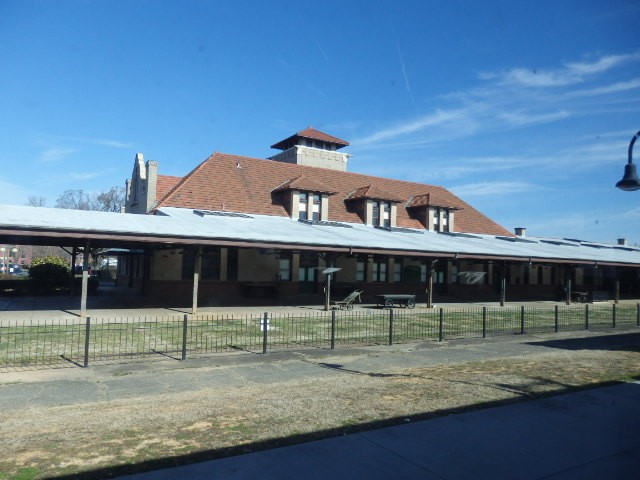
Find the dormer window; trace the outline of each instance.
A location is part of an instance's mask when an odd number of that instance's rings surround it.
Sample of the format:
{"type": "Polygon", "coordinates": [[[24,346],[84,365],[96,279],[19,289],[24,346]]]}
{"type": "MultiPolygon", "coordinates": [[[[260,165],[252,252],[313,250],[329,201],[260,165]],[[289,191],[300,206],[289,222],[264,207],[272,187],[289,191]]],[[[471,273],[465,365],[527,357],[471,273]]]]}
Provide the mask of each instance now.
{"type": "Polygon", "coordinates": [[[396,219],[397,203],[403,202],[403,200],[372,185],[368,185],[357,189],[350,193],[344,200],[353,206],[350,207],[357,212],[361,217],[365,224],[380,227],[390,228],[396,226],[396,219]]]}
{"type": "Polygon", "coordinates": [[[427,230],[446,233],[450,232],[454,232],[454,214],[455,210],[460,210],[460,207],[443,202],[441,198],[434,198],[430,192],[426,194],[418,195],[413,197],[407,202],[406,207],[411,217],[419,220],[427,230]]]}
{"type": "Polygon", "coordinates": [[[298,192],[298,199],[297,218],[300,220],[306,220],[319,221],[323,220],[322,194],[318,192],[303,192],[298,192]]]}
{"type": "Polygon", "coordinates": [[[298,195],[298,219],[303,220],[308,220],[308,194],[305,192],[300,192],[298,195]]]}
{"type": "Polygon", "coordinates": [[[328,208],[329,196],[335,193],[316,180],[301,175],[301,176],[288,180],[274,189],[272,193],[283,199],[292,218],[300,220],[323,221],[328,221],[328,208]]]}
{"type": "Polygon", "coordinates": [[[429,215],[432,217],[431,220],[433,226],[432,230],[439,232],[450,232],[450,218],[453,214],[449,209],[441,207],[429,208],[429,215]]]}
{"type": "Polygon", "coordinates": [[[311,194],[311,199],[312,201],[310,206],[311,208],[311,220],[316,221],[322,221],[322,197],[320,193],[315,192],[311,194]]]}
{"type": "Polygon", "coordinates": [[[372,203],[372,223],[374,226],[389,227],[391,226],[391,203],[387,201],[374,200],[372,203]]]}

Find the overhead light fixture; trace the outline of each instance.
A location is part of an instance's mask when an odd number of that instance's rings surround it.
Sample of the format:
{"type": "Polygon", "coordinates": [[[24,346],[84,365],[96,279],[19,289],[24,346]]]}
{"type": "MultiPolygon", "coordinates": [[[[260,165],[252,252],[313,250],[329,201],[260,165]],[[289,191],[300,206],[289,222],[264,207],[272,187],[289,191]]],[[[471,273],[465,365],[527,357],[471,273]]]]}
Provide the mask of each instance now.
{"type": "Polygon", "coordinates": [[[629,145],[628,154],[628,162],[625,167],[623,178],[616,184],[616,187],[625,191],[634,191],[640,189],[640,179],[638,176],[636,166],[632,160],[632,152],[635,141],[640,135],[640,130],[632,139],[629,145]]]}

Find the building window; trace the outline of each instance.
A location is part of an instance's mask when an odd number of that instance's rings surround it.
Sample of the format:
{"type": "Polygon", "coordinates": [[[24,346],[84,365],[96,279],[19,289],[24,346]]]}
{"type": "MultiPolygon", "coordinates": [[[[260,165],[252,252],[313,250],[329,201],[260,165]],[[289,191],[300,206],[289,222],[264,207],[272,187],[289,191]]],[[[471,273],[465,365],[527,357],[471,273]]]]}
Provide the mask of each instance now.
{"type": "Polygon", "coordinates": [[[441,231],[444,232],[449,232],[449,212],[447,209],[443,209],[442,212],[442,220],[441,231]]]}
{"type": "Polygon", "coordinates": [[[390,202],[376,201],[371,202],[373,206],[372,215],[372,224],[375,226],[390,227],[390,217],[391,207],[390,202]]]}
{"type": "Polygon", "coordinates": [[[374,260],[372,267],[372,281],[377,282],[387,282],[387,262],[384,260],[374,260]]]}
{"type": "Polygon", "coordinates": [[[239,257],[238,249],[234,247],[230,247],[227,251],[227,281],[236,281],[238,277],[238,255],[239,257]]]}
{"type": "Polygon", "coordinates": [[[311,195],[312,199],[312,220],[315,221],[320,221],[321,219],[321,195],[318,193],[314,193],[311,195]]]}
{"type": "Polygon", "coordinates": [[[401,282],[402,280],[402,261],[398,259],[396,259],[394,264],[393,277],[393,281],[396,282],[401,282]]]}
{"type": "Polygon", "coordinates": [[[298,213],[298,219],[303,220],[322,221],[322,194],[318,192],[303,192],[299,192],[298,213]]]}
{"type": "Polygon", "coordinates": [[[298,273],[298,282],[316,282],[317,278],[318,258],[317,254],[310,252],[302,252],[300,255],[300,261],[298,273]]]}
{"type": "Polygon", "coordinates": [[[458,273],[459,269],[457,265],[452,265],[451,268],[451,275],[450,282],[451,284],[455,284],[458,283],[458,273]]]}
{"type": "Polygon", "coordinates": [[[432,222],[433,226],[433,230],[437,232],[451,232],[450,226],[451,222],[451,214],[449,209],[437,207],[433,209],[433,217],[432,222]]]}
{"type": "Polygon", "coordinates": [[[291,278],[291,259],[288,257],[281,257],[279,263],[279,279],[283,281],[289,281],[291,278]]]}
{"type": "Polygon", "coordinates": [[[220,248],[210,247],[205,247],[203,250],[201,266],[202,279],[219,280],[220,276],[220,248]]]}
{"type": "Polygon", "coordinates": [[[356,281],[362,282],[366,281],[366,260],[364,259],[358,259],[356,265],[356,281]]]}
{"type": "Polygon", "coordinates": [[[305,192],[300,192],[299,195],[299,199],[298,218],[301,220],[307,220],[308,216],[307,212],[308,208],[308,194],[305,192]]]}
{"type": "MultiPolygon", "coordinates": [[[[209,280],[218,280],[220,277],[220,248],[214,247],[203,248],[201,260],[201,278],[209,280]]],[[[195,248],[186,248],[183,250],[182,261],[182,278],[187,280],[193,278],[195,270],[196,255],[197,251],[195,248]]]]}

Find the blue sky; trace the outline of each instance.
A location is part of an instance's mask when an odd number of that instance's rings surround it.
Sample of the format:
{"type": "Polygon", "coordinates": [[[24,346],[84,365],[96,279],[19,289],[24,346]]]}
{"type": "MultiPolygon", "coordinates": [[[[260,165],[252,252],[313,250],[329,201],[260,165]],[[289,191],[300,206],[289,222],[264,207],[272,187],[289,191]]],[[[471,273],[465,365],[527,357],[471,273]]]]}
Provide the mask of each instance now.
{"type": "Polygon", "coordinates": [[[621,192],[613,187],[623,174],[630,139],[640,128],[640,3],[634,0],[530,1],[241,1],[3,1],[0,9],[0,203],[24,205],[29,196],[44,196],[51,207],[67,188],[98,192],[123,183],[131,171],[136,151],[160,163],[160,174],[183,175],[215,151],[264,158],[275,153],[268,146],[310,125],[351,142],[350,171],[445,186],[508,229],[527,226],[529,234],[614,242],[619,236],[640,244],[640,192],[621,192]]]}

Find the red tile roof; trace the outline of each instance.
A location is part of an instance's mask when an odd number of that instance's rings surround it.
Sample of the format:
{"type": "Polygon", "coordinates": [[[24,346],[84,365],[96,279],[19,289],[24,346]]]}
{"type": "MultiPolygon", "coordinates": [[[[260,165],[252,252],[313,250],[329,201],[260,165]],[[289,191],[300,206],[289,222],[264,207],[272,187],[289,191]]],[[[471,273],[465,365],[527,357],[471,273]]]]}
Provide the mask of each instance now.
{"type": "Polygon", "coordinates": [[[308,176],[301,175],[299,176],[288,180],[271,191],[276,192],[288,190],[296,190],[326,193],[331,195],[337,193],[332,189],[308,176]]]}
{"type": "Polygon", "coordinates": [[[405,201],[406,199],[398,197],[379,188],[373,185],[368,185],[357,189],[348,194],[345,198],[345,200],[371,199],[380,200],[385,200],[398,203],[405,201]]]}
{"type": "Polygon", "coordinates": [[[157,178],[156,197],[156,201],[158,201],[166,195],[183,177],[160,175],[158,175],[157,178]]]}
{"type": "Polygon", "coordinates": [[[271,148],[284,150],[294,145],[299,137],[322,141],[333,144],[335,144],[337,149],[350,145],[346,141],[319,131],[309,127],[271,146],[271,148]]]}
{"type": "MultiPolygon", "coordinates": [[[[273,188],[293,179],[304,177],[327,186],[337,193],[329,200],[328,220],[335,221],[362,223],[357,212],[348,210],[344,201],[350,193],[365,186],[381,190],[405,202],[418,195],[432,194],[448,207],[461,209],[455,213],[455,229],[460,232],[479,233],[513,236],[511,233],[442,187],[347,172],[219,153],[214,153],[178,182],[158,203],[158,207],[177,207],[282,216],[289,216],[284,204],[274,202],[272,195],[273,188]]],[[[397,208],[397,227],[424,228],[418,219],[411,218],[404,204],[400,203],[397,208]]]]}
{"type": "Polygon", "coordinates": [[[435,191],[434,193],[429,193],[417,195],[413,196],[406,204],[406,208],[429,207],[429,206],[436,207],[441,207],[448,208],[456,210],[460,208],[458,206],[449,203],[447,198],[443,198],[441,195],[439,199],[435,191]]]}

